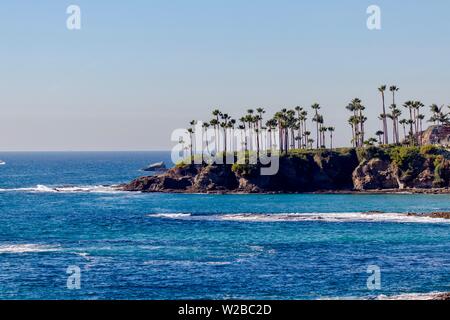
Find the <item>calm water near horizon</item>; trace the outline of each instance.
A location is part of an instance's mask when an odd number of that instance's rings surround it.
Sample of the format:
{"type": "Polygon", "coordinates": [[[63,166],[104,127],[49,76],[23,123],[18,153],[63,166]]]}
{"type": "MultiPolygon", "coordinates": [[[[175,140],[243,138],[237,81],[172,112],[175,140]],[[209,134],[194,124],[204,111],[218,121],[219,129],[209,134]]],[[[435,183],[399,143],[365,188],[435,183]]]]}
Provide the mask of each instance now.
{"type": "Polygon", "coordinates": [[[450,221],[408,217],[403,213],[416,212],[450,211],[450,195],[218,195],[152,194],[118,192],[106,186],[126,182],[144,173],[138,170],[150,163],[163,160],[170,163],[170,153],[164,152],[0,153],[0,158],[7,163],[0,167],[0,299],[277,299],[370,298],[376,296],[450,291],[450,221]],[[366,286],[368,265],[378,265],[381,269],[381,290],[369,291],[366,286]],[[81,270],[81,290],[70,290],[66,287],[68,266],[78,266],[81,270]],[[361,213],[374,210],[383,211],[386,215],[369,216],[361,213]]]}

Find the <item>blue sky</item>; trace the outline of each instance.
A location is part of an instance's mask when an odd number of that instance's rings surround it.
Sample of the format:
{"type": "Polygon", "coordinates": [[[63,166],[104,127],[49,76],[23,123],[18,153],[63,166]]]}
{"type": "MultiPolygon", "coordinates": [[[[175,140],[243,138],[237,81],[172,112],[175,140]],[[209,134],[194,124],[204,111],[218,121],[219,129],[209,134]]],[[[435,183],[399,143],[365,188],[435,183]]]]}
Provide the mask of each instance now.
{"type": "Polygon", "coordinates": [[[360,97],[366,105],[369,118],[368,130],[375,132],[379,127],[380,99],[376,88],[381,84],[395,84],[400,87],[399,100],[420,99],[426,104],[449,104],[450,70],[450,2],[445,0],[425,1],[376,1],[348,0],[341,1],[259,0],[198,0],[102,1],[98,0],[41,1],[2,1],[0,5],[0,150],[152,150],[171,149],[170,133],[193,119],[208,119],[211,108],[218,107],[237,117],[248,108],[265,107],[270,114],[281,107],[306,106],[318,101],[322,105],[326,123],[336,127],[337,145],[348,145],[351,133],[347,123],[346,104],[354,97],[360,97]],[[72,4],[80,5],[82,13],[82,28],[79,32],[66,30],[66,7],[72,4]],[[366,8],[373,3],[381,7],[382,31],[369,31],[366,27],[366,8]]]}

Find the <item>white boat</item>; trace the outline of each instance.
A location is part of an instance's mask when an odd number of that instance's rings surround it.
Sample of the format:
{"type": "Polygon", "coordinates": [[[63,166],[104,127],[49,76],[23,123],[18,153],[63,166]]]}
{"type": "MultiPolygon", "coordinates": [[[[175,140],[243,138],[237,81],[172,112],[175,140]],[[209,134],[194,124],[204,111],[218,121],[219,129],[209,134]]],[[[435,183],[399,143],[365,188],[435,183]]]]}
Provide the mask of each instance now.
{"type": "Polygon", "coordinates": [[[166,170],[166,166],[164,162],[160,162],[152,164],[151,164],[146,167],[140,170],[145,171],[164,171],[166,170]]]}
{"type": "Polygon", "coordinates": [[[0,165],[4,165],[7,163],[5,161],[1,160],[0,161],[0,165]]]}

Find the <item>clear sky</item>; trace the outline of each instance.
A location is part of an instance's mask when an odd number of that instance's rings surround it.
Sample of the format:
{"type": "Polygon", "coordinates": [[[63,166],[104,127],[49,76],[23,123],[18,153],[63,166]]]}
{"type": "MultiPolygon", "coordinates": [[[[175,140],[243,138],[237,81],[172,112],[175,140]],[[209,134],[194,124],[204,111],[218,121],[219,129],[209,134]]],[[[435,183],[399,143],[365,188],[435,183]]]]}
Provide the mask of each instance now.
{"type": "Polygon", "coordinates": [[[322,105],[326,123],[336,126],[337,145],[348,145],[351,134],[345,107],[352,98],[360,97],[366,105],[369,118],[368,129],[371,133],[379,129],[380,98],[376,88],[381,84],[395,84],[400,87],[399,100],[418,99],[428,104],[450,104],[450,0],[421,1],[415,0],[388,1],[374,0],[309,1],[297,0],[144,0],[117,1],[95,0],[22,0],[0,2],[0,150],[164,150],[173,147],[170,137],[172,130],[184,126],[191,120],[209,119],[212,107],[219,107],[237,118],[247,108],[264,107],[271,113],[281,107],[308,106],[317,101],[322,105]],[[66,27],[66,7],[72,4],[80,5],[82,13],[82,30],[69,32],[66,27]],[[366,26],[366,8],[373,3],[381,7],[382,31],[369,31],[366,26]]]}

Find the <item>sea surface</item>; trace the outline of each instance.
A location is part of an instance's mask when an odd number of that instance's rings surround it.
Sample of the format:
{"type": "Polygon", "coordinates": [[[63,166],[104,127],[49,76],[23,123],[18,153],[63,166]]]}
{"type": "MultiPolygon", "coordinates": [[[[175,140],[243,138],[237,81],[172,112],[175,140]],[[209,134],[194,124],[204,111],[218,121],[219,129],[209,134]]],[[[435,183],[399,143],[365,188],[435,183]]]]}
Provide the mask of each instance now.
{"type": "Polygon", "coordinates": [[[123,183],[143,174],[139,169],[150,163],[163,160],[170,163],[168,152],[87,153],[0,153],[0,159],[7,161],[0,168],[0,299],[336,299],[343,298],[370,299],[385,296],[403,295],[413,297],[450,291],[450,221],[406,216],[407,212],[450,211],[450,195],[222,195],[150,194],[119,192],[110,186],[123,183]],[[379,291],[367,286],[369,265],[380,268],[379,291]],[[371,210],[385,211],[382,215],[363,214],[371,210]],[[79,273],[79,290],[76,280],[79,273]]]}

